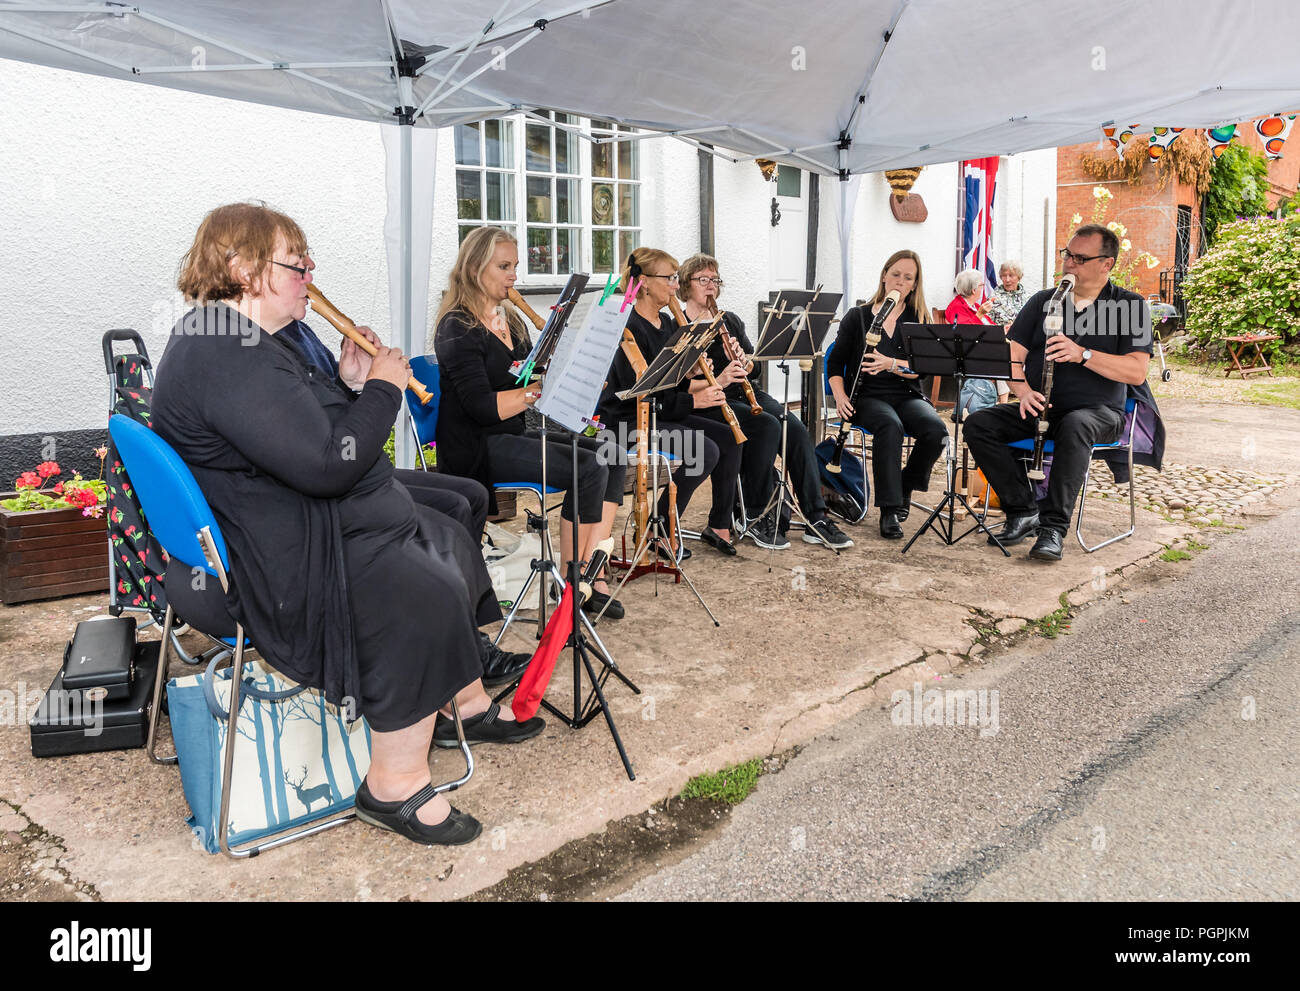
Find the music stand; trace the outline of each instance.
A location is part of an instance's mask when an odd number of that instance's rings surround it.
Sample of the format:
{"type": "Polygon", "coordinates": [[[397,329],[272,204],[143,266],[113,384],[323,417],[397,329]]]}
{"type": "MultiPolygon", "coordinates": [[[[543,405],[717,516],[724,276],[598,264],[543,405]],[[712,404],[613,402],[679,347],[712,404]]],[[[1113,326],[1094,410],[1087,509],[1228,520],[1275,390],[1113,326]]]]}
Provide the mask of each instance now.
{"type": "MultiPolygon", "coordinates": [[[[707,324],[701,321],[682,327],[655,356],[629,389],[616,393],[620,399],[644,399],[656,393],[673,389],[694,370],[700,359],[719,332],[721,321],[720,315],[707,324]]],[[[651,517],[630,558],[631,565],[610,596],[615,599],[627,582],[641,573],[636,566],[653,542],[657,548],[668,548],[671,555],[671,545],[664,518],[658,512],[659,498],[658,469],[661,462],[656,404],[650,403],[651,419],[648,456],[652,467],[651,517]]],[[[716,627],[721,625],[684,569],[680,560],[674,560],[674,566],[677,573],[687,584],[716,627]]],[[[659,571],[656,562],[651,572],[655,575],[655,594],[658,595],[657,580],[659,571]]],[[[675,512],[675,507],[670,506],[668,512],[675,512]]]]}
{"type": "MultiPolygon", "coordinates": [[[[820,285],[813,291],[781,290],[770,307],[753,356],[754,361],[775,361],[785,377],[781,421],[781,440],[780,453],[782,469],[778,485],[757,517],[760,521],[775,508],[778,529],[788,497],[792,510],[792,517],[796,517],[806,532],[818,537],[818,542],[830,548],[838,556],[840,551],[822,540],[789,492],[787,461],[788,438],[790,359],[810,364],[819,352],[818,342],[824,339],[842,297],[841,293],[823,294],[820,285]]],[[[774,548],[769,550],[769,571],[774,552],[774,548]]]]}
{"type": "Polygon", "coordinates": [[[582,273],[575,273],[570,276],[557,301],[552,307],[540,334],[527,358],[512,365],[510,369],[518,384],[527,385],[535,368],[545,369],[553,354],[557,343],[577,301],[589,280],[589,275],[582,273]]]}
{"type": "Polygon", "coordinates": [[[982,530],[1008,558],[1011,554],[987,525],[984,517],[977,516],[968,503],[964,492],[956,489],[956,453],[960,448],[960,435],[964,412],[959,398],[967,378],[1008,381],[1013,378],[1010,345],[1000,324],[933,324],[903,323],[898,328],[911,370],[921,375],[954,376],[957,385],[956,430],[947,458],[947,486],[943,498],[901,551],[906,552],[925,530],[932,528],[949,547],[973,533],[982,530]],[[956,506],[958,502],[975,521],[975,525],[954,538],[956,506]],[[942,518],[946,507],[946,519],[942,518]]]}
{"type": "MultiPolygon", "coordinates": [[[[579,488],[578,459],[578,429],[591,423],[590,416],[570,408],[555,421],[557,429],[568,433],[570,439],[574,512],[572,531],[572,552],[567,579],[562,578],[554,560],[532,561],[529,566],[536,574],[553,577],[562,588],[566,581],[572,589],[572,630],[565,646],[573,651],[573,711],[570,715],[543,698],[540,704],[573,730],[582,728],[599,715],[604,716],[629,780],[635,780],[634,773],[602,688],[612,673],[636,695],[641,691],[619,668],[588,617],[581,609],[577,594],[580,576],[580,522],[576,494],[579,488]],[[591,693],[583,700],[581,676],[584,668],[591,685],[591,693]],[[593,657],[601,664],[598,675],[592,661],[593,657]]],[[[576,360],[547,374],[539,407],[546,407],[553,396],[568,391],[581,408],[594,412],[600,382],[593,383],[576,360]]],[[[552,347],[564,330],[572,305],[555,308],[550,322],[556,325],[552,347]]],[[[542,491],[546,480],[547,424],[551,419],[539,408],[542,417],[540,435],[542,446],[542,491]]],[[[599,339],[591,338],[604,368],[612,358],[613,348],[602,349],[599,339]]],[[[518,678],[494,699],[499,702],[515,691],[519,683],[518,678]]],[[[518,601],[498,636],[498,641],[518,607],[518,601]]],[[[578,336],[583,328],[575,328],[570,333],[578,336]]],[[[571,342],[576,347],[583,347],[582,340],[571,342]]],[[[543,515],[547,511],[542,498],[543,515]]]]}

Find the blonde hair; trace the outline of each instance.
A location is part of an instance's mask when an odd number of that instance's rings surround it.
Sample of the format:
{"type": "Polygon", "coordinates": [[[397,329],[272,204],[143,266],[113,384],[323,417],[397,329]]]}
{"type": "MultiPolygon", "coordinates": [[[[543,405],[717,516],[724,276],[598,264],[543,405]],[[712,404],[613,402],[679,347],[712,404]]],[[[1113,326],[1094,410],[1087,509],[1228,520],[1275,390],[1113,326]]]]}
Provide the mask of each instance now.
{"type": "Polygon", "coordinates": [[[259,295],[275,251],[277,236],[283,238],[287,251],[304,256],[308,250],[305,236],[298,224],[286,215],[259,202],[247,202],[220,206],[209,212],[201,222],[191,246],[181,258],[176,285],[187,301],[203,305],[209,302],[240,299],[247,291],[259,295]],[[236,275],[234,261],[238,258],[238,267],[247,273],[246,280],[236,275]]]}
{"type": "MultiPolygon", "coordinates": [[[[656,263],[666,264],[675,271],[678,267],[678,262],[674,257],[661,249],[642,247],[638,247],[630,253],[621,273],[620,284],[620,289],[626,292],[632,281],[631,276],[631,268],[633,261],[642,272],[649,266],[656,263]]],[[[639,299],[645,288],[644,283],[638,290],[636,299],[639,299]]]]}
{"type": "MultiPolygon", "coordinates": [[[[703,253],[696,253],[685,260],[678,269],[679,285],[676,291],[677,297],[683,302],[687,300],[689,293],[688,284],[699,272],[711,268],[720,275],[720,267],[717,259],[710,255],[703,253]]],[[[718,287],[717,298],[721,296],[721,288],[718,287]]]]}
{"type": "MultiPolygon", "coordinates": [[[[505,229],[491,226],[475,227],[464,239],[448,278],[448,285],[441,302],[434,322],[435,328],[450,311],[457,310],[465,312],[475,323],[488,307],[489,299],[482,286],[482,277],[489,267],[497,246],[502,243],[518,244],[517,238],[505,229]]],[[[527,340],[527,333],[522,324],[522,319],[514,307],[507,305],[503,307],[512,335],[518,340],[527,340]]]]}
{"type": "Polygon", "coordinates": [[[871,301],[872,306],[882,302],[886,296],[885,277],[888,272],[898,261],[906,259],[912,260],[916,266],[916,280],[912,290],[902,301],[902,305],[911,306],[919,322],[924,323],[932,322],[932,316],[925,300],[923,288],[921,261],[918,254],[908,248],[896,252],[887,259],[882,268],[876,292],[871,301]]]}

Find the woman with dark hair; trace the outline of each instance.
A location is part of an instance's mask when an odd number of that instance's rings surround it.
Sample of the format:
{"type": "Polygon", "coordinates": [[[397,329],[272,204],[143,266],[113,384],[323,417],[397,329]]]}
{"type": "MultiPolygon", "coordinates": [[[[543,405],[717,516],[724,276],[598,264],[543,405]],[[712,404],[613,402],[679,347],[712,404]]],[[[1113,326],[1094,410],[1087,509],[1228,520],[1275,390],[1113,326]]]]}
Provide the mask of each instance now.
{"type": "Polygon", "coordinates": [[[839,416],[871,431],[874,504],[880,508],[880,534],[887,539],[902,539],[901,524],[909,515],[912,492],[928,490],[931,471],[949,439],[945,426],[919,389],[918,376],[907,367],[905,352],[895,330],[899,323],[930,323],[930,312],[925,300],[919,255],[908,249],[893,253],[882,268],[875,294],[869,304],[849,309],[841,321],[831,363],[827,365],[829,382],[839,416]],[[898,291],[901,301],[884,320],[881,339],[872,353],[864,355],[865,335],[888,292],[898,291]],[[848,393],[860,360],[863,375],[858,404],[854,406],[848,393]],[[913,437],[913,447],[906,465],[900,470],[904,434],[913,437]]]}
{"type": "MultiPolygon", "coordinates": [[[[742,450],[719,412],[726,400],[724,390],[694,377],[684,379],[675,389],[658,393],[649,398],[656,404],[660,447],[684,461],[677,485],[676,513],[683,514],[693,493],[707,476],[712,478],[712,500],[707,525],[701,532],[701,540],[728,556],[736,555],[730,531],[742,450]]],[[[627,325],[645,361],[650,363],[678,329],[673,319],[664,309],[678,285],[677,260],[663,250],[641,247],[631,252],[620,283],[625,292],[639,278],[641,282],[627,325]]],[[[637,377],[621,349],[616,355],[599,406],[602,422],[615,431],[621,423],[626,433],[636,429],[636,401],[619,399],[617,393],[629,389],[637,377]]],[[[660,498],[659,515],[666,517],[669,509],[667,489],[660,498]]],[[[690,553],[683,548],[683,558],[690,553]]]]}
{"type": "Polygon", "coordinates": [[[306,312],[306,284],[312,280],[305,237],[295,221],[262,205],[237,204],[218,208],[205,217],[182,264],[179,288],[196,306],[177,325],[158,368],[153,404],[154,427],[188,464],[219,522],[229,549],[233,583],[225,605],[272,667],[299,683],[319,688],[334,705],[350,705],[372,728],[372,764],[355,798],[358,818],[425,844],[466,844],[482,831],[478,822],[433,793],[428,762],[429,745],[456,746],[449,704],[456,699],[470,741],[512,743],[532,738],[545,727],[539,718],[518,724],[484,694],[476,626],[501,618],[490,583],[478,580],[467,556],[478,552],[461,527],[415,505],[394,475],[382,448],[400,407],[410,365],[399,350],[380,346],[355,397],[276,334],[306,312]]]}
{"type": "MultiPolygon", "coordinates": [[[[560,562],[564,575],[573,556],[573,528],[576,520],[580,560],[586,562],[602,540],[608,538],[622,497],[625,472],[622,455],[593,438],[578,438],[578,491],[573,492],[573,456],[569,438],[557,432],[547,435],[546,475],[544,479],[540,437],[526,429],[524,413],[541,395],[535,385],[518,386],[510,365],[529,356],[530,342],[520,317],[505,300],[515,282],[518,259],[517,241],[505,229],[481,226],[470,232],[460,247],[437,318],[435,350],[443,379],[437,431],[438,456],[444,470],[480,480],[491,493],[494,482],[532,482],[567,491],[561,511],[560,562]]],[[[620,601],[612,599],[604,577],[593,583],[594,593],[584,601],[583,609],[617,620],[625,614],[620,601]]]]}

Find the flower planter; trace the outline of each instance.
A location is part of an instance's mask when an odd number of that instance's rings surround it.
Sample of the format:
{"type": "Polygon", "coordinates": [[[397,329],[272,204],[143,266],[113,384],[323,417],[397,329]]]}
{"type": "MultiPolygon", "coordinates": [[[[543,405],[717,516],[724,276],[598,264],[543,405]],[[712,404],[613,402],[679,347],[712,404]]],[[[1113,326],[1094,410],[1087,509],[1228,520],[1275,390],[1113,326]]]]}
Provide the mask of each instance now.
{"type": "MultiPolygon", "coordinates": [[[[16,512],[0,508],[0,601],[7,605],[93,591],[107,591],[109,583],[106,521],[102,518],[84,517],[80,508],[70,508],[16,512]]],[[[9,498],[14,493],[2,493],[0,498],[9,498]]]]}

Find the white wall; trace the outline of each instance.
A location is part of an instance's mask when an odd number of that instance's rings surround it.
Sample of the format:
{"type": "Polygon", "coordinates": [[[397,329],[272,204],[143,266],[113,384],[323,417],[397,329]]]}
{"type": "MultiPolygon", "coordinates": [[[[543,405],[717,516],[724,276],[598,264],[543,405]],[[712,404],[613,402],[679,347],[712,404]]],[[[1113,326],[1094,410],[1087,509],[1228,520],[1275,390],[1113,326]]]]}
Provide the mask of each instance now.
{"type": "Polygon", "coordinates": [[[105,329],[130,326],[141,333],[155,363],[161,356],[169,329],[180,312],[175,283],[178,263],[205,212],[223,203],[256,197],[286,212],[302,225],[310,241],[322,290],[345,312],[386,336],[389,327],[383,228],[385,210],[384,158],[378,126],[240,103],[0,60],[0,344],[6,357],[0,365],[0,435],[104,427],[107,415],[107,380],[99,344],[105,329]]]}
{"type": "MultiPolygon", "coordinates": [[[[216,204],[259,198],[297,218],[309,237],[321,289],[358,323],[368,323],[387,340],[390,328],[383,226],[387,208],[380,126],[229,101],[0,60],[0,339],[7,360],[0,362],[0,435],[103,428],[108,397],[99,341],[109,327],[132,327],[141,332],[156,362],[182,306],[174,287],[177,265],[202,216],[216,204]]],[[[870,293],[884,259],[901,246],[921,254],[928,302],[941,307],[950,299],[955,264],[957,165],[927,166],[914,188],[927,202],[930,218],[922,224],[900,224],[888,210],[888,186],[880,174],[862,177],[850,252],[855,297],[870,293]]],[[[727,283],[722,303],[752,325],[757,302],[769,294],[770,187],[753,164],[715,160],[715,246],[727,283]]],[[[642,244],[662,247],[682,259],[699,248],[698,156],[694,147],[663,137],[642,140],[642,244]]],[[[1003,159],[995,221],[995,255],[1019,255],[1031,286],[1042,285],[1043,199],[1055,200],[1055,150],[1003,159]]],[[[429,292],[431,321],[457,248],[453,142],[448,134],[439,144],[429,292]]],[[[837,226],[839,182],[821,179],[817,276],[831,292],[841,287],[837,226]]],[[[316,320],[327,344],[337,344],[328,325],[316,320]]]]}

